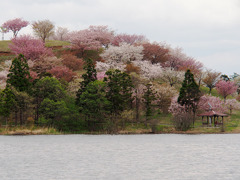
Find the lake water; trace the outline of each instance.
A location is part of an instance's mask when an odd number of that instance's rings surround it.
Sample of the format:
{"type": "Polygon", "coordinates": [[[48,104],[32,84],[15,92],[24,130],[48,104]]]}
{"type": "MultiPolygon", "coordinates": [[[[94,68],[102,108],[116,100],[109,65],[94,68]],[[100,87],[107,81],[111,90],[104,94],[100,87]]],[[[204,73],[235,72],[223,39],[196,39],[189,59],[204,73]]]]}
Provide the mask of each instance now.
{"type": "Polygon", "coordinates": [[[157,135],[60,135],[20,136],[0,136],[0,180],[76,180],[94,179],[113,180],[128,179],[139,180],[143,179],[150,180],[156,179],[159,180],[164,179],[180,180],[184,179],[191,180],[195,180],[240,179],[240,134],[187,135],[161,134],[157,135]]]}

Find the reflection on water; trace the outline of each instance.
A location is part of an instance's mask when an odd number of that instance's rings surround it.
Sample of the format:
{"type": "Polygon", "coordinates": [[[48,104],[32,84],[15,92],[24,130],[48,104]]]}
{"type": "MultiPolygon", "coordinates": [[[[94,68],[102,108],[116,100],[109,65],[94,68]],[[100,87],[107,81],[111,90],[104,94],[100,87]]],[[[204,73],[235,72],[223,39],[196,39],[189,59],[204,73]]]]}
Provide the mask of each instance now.
{"type": "Polygon", "coordinates": [[[19,179],[40,180],[54,179],[58,180],[63,179],[71,180],[86,179],[107,179],[111,180],[120,179],[171,179],[175,180],[180,179],[200,179],[204,180],[227,179],[240,179],[240,135],[236,134],[200,135],[173,135],[168,134],[164,135],[97,135],[55,135],[49,136],[45,135],[37,136],[0,136],[0,180],[15,180],[19,179]]]}

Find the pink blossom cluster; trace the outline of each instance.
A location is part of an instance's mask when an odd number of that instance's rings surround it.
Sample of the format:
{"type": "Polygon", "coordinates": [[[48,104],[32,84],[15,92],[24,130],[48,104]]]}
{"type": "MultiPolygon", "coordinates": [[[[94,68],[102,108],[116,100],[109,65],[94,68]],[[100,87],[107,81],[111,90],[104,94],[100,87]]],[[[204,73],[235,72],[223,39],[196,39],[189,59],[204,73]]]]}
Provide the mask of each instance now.
{"type": "Polygon", "coordinates": [[[36,60],[40,58],[42,56],[52,56],[53,54],[51,49],[45,47],[45,46],[42,40],[36,39],[32,37],[29,35],[25,35],[12,39],[12,44],[9,45],[9,47],[14,54],[19,55],[17,54],[22,54],[24,55],[26,59],[36,60]]]}
{"type": "Polygon", "coordinates": [[[30,23],[27,21],[25,21],[19,18],[15,18],[17,19],[10,20],[6,22],[2,25],[2,28],[6,29],[6,33],[8,31],[12,31],[14,35],[14,37],[16,37],[18,33],[22,28],[27,26],[30,23]]]}
{"type": "Polygon", "coordinates": [[[221,94],[224,98],[225,101],[226,99],[227,96],[232,94],[236,92],[238,88],[239,87],[235,85],[235,82],[229,81],[220,80],[217,84],[216,82],[216,88],[219,94],[221,94]]]}
{"type": "Polygon", "coordinates": [[[213,96],[209,95],[203,95],[200,99],[198,105],[198,110],[201,111],[209,111],[210,109],[210,108],[215,111],[222,112],[222,113],[226,111],[227,110],[225,104],[224,106],[224,101],[222,100],[218,97],[213,96]],[[211,104],[211,108],[210,106],[211,104]]]}

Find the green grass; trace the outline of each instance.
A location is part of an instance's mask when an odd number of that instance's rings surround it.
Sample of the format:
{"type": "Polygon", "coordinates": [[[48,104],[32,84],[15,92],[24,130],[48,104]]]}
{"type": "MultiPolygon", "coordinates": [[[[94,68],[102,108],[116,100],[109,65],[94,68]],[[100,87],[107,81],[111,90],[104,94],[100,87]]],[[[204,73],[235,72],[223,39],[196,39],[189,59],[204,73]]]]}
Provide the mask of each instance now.
{"type": "Polygon", "coordinates": [[[11,41],[0,41],[0,51],[6,52],[10,52],[10,50],[8,46],[10,42],[11,41]]]}
{"type": "Polygon", "coordinates": [[[70,45],[70,43],[65,41],[50,40],[46,40],[45,45],[46,47],[61,46],[65,46],[70,45]]]}
{"type": "MultiPolygon", "coordinates": [[[[65,46],[70,45],[70,43],[65,41],[48,40],[47,40],[45,44],[46,47],[61,46],[65,46]]],[[[6,52],[10,52],[10,50],[8,46],[11,41],[9,40],[5,40],[7,41],[0,41],[0,51],[6,52]]]]}
{"type": "MultiPolygon", "coordinates": [[[[205,94],[209,94],[209,88],[205,87],[206,86],[201,86],[200,88],[201,92],[203,92],[205,94]]],[[[213,96],[220,97],[220,96],[216,89],[212,89],[211,94],[213,96]]]]}
{"type": "Polygon", "coordinates": [[[7,56],[0,56],[0,62],[3,61],[10,60],[14,58],[16,56],[14,55],[11,55],[7,56]]]}

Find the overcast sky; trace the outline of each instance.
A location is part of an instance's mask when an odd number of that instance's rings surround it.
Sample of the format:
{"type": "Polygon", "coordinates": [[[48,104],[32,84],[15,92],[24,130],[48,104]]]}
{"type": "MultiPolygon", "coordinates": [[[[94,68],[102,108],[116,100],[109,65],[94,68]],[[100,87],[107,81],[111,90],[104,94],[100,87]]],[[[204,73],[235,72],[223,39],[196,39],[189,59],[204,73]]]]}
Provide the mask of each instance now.
{"type": "MultiPolygon", "coordinates": [[[[66,27],[71,30],[78,30],[86,28],[90,25],[107,25],[118,33],[141,34],[145,36],[152,41],[165,42],[173,47],[182,47],[186,54],[193,57],[197,60],[203,62],[206,67],[219,71],[226,74],[231,75],[235,72],[240,74],[240,0],[33,0],[1,0],[0,19],[0,25],[9,19],[20,18],[32,22],[38,20],[43,20],[48,19],[58,26],[66,27]]],[[[21,30],[19,34],[32,33],[30,26],[21,30]]],[[[10,39],[13,34],[9,33],[5,35],[5,39],[10,39]]]]}

